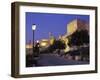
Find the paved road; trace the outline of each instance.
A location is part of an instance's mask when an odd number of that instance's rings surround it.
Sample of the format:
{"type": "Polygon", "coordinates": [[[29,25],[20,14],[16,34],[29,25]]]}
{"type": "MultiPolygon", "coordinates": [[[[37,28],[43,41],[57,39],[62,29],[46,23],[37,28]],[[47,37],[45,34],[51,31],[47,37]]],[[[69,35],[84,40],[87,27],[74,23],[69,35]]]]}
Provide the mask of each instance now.
{"type": "Polygon", "coordinates": [[[38,66],[51,66],[64,65],[71,65],[84,64],[88,64],[89,62],[78,61],[72,60],[68,60],[62,57],[54,55],[55,54],[41,54],[37,62],[38,64],[38,66]]]}

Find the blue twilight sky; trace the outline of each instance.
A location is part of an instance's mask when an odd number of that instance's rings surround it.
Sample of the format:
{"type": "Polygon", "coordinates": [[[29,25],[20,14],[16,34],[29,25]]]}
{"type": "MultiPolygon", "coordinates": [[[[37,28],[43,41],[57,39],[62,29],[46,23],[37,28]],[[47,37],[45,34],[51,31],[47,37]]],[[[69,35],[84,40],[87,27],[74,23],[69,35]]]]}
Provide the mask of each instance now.
{"type": "Polygon", "coordinates": [[[30,39],[32,42],[33,37],[32,39],[33,35],[32,37],[32,24],[36,24],[37,28],[36,26],[35,35],[35,41],[38,40],[45,39],[49,38],[49,32],[51,32],[56,38],[60,35],[62,35],[66,33],[67,31],[67,24],[71,21],[77,18],[80,19],[81,19],[89,23],[89,15],[80,15],[66,14],[58,14],[44,13],[40,13],[26,12],[26,43],[29,43],[30,39]]]}

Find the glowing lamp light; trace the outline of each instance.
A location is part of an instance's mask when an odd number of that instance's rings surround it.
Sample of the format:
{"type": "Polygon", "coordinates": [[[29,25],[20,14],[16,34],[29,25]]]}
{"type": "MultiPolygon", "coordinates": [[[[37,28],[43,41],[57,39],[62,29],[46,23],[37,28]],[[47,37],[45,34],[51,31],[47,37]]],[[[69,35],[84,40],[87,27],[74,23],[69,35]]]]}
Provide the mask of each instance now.
{"type": "Polygon", "coordinates": [[[35,41],[38,43],[39,43],[39,40],[35,41]]]}
{"type": "Polygon", "coordinates": [[[36,29],[36,25],[34,23],[32,26],[32,30],[35,30],[36,29]]]}

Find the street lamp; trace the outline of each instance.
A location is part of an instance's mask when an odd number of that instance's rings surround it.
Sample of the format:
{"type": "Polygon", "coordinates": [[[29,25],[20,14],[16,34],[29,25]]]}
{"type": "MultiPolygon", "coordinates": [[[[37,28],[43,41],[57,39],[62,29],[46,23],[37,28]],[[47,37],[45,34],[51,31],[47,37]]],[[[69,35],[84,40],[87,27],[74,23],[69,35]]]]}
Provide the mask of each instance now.
{"type": "Polygon", "coordinates": [[[34,34],[36,27],[36,25],[34,24],[32,25],[33,35],[33,53],[34,51],[34,34]]]}

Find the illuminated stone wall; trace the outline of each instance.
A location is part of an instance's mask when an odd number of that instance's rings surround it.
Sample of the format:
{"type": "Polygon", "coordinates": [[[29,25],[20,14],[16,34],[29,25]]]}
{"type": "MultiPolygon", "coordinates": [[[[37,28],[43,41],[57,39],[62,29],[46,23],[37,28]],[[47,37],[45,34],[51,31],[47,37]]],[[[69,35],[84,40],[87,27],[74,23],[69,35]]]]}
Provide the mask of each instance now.
{"type": "Polygon", "coordinates": [[[40,47],[48,47],[49,43],[49,40],[47,39],[42,39],[40,42],[40,47]]]}
{"type": "Polygon", "coordinates": [[[85,21],[80,19],[76,19],[70,22],[69,23],[68,25],[67,23],[67,35],[71,35],[73,33],[77,30],[87,30],[89,33],[89,23],[88,23],[85,21]]]}
{"type": "Polygon", "coordinates": [[[86,22],[80,19],[76,19],[74,20],[73,20],[67,24],[67,30],[65,35],[63,35],[63,40],[65,41],[66,47],[64,51],[67,52],[71,49],[68,45],[69,40],[68,42],[68,36],[72,36],[70,35],[72,34],[77,30],[87,30],[89,34],[89,23],[86,22]]]}
{"type": "Polygon", "coordinates": [[[67,35],[71,35],[73,33],[77,30],[77,20],[75,20],[71,21],[68,25],[67,23],[67,35]]]}

